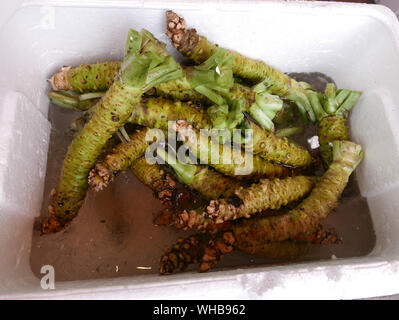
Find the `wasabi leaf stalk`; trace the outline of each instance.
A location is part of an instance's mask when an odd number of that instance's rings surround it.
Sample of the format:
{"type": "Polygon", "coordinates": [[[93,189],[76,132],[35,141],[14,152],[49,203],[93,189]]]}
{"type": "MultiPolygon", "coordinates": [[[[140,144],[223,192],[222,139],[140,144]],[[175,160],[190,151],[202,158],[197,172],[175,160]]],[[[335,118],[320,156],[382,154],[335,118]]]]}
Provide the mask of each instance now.
{"type": "Polygon", "coordinates": [[[198,192],[206,198],[209,199],[216,199],[220,197],[227,197],[233,194],[235,190],[239,188],[242,184],[238,181],[223,175],[205,165],[198,165],[187,163],[183,163],[161,148],[157,148],[157,155],[167,163],[172,168],[179,180],[181,182],[188,186],[189,188],[198,192]]]}
{"type": "Polygon", "coordinates": [[[318,132],[320,147],[320,154],[326,168],[328,167],[332,160],[332,142],[336,140],[347,140],[349,135],[346,120],[350,111],[361,96],[361,92],[342,89],[344,90],[337,90],[334,84],[330,83],[326,87],[324,95],[314,93],[310,93],[311,102],[317,118],[318,124],[318,132]]]}

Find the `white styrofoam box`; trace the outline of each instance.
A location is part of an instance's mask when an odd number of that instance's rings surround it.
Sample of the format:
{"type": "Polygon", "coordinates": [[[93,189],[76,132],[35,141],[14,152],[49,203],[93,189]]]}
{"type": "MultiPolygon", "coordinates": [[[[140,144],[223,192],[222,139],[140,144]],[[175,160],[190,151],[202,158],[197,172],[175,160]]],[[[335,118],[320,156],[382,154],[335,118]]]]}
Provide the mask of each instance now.
{"type": "Polygon", "coordinates": [[[158,298],[286,298],[359,298],[399,293],[399,160],[399,91],[396,86],[399,75],[399,31],[397,17],[388,9],[381,6],[314,2],[174,1],[166,3],[159,1],[85,1],[71,0],[67,2],[39,1],[23,2],[0,26],[0,67],[0,122],[0,245],[2,256],[0,260],[0,298],[131,298],[135,299],[158,298]],[[121,59],[126,31],[130,28],[147,28],[166,42],[164,9],[174,9],[180,13],[202,34],[224,47],[231,47],[251,57],[263,59],[283,71],[323,72],[335,79],[339,87],[361,90],[365,92],[351,116],[351,136],[365,148],[366,156],[357,171],[361,192],[368,200],[377,239],[376,248],[368,255],[363,257],[215,272],[206,274],[186,273],[163,277],[153,275],[128,278],[62,282],[56,282],[56,290],[48,291],[40,289],[40,281],[31,272],[28,261],[33,220],[38,215],[43,188],[49,130],[49,125],[46,119],[49,104],[46,95],[48,89],[47,78],[64,64],[72,65],[106,59],[121,59]]]}

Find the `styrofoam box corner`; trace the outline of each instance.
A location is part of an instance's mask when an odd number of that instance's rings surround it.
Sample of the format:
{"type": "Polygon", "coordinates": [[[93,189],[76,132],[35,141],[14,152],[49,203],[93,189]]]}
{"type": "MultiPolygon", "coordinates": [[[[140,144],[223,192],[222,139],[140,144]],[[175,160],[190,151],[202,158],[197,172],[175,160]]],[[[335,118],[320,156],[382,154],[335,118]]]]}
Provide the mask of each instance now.
{"type": "Polygon", "coordinates": [[[254,299],[277,298],[358,298],[399,293],[399,146],[399,91],[396,84],[399,78],[398,21],[391,11],[381,6],[313,2],[175,1],[168,2],[154,1],[79,1],[57,2],[39,0],[35,2],[22,2],[0,26],[0,64],[2,71],[0,75],[0,250],[0,298],[130,298],[134,299],[159,298],[249,298],[254,299]],[[61,66],[104,60],[121,59],[126,31],[130,28],[147,28],[166,43],[164,11],[172,8],[181,13],[202,34],[222,46],[235,49],[251,57],[264,60],[283,71],[324,72],[337,81],[338,86],[363,91],[361,99],[352,114],[350,124],[352,138],[363,146],[367,156],[356,172],[363,197],[367,197],[377,238],[376,248],[367,256],[355,258],[228,271],[219,271],[206,274],[186,273],[167,277],[151,276],[66,282],[56,282],[56,290],[48,291],[40,289],[40,280],[33,276],[29,263],[30,244],[34,217],[39,216],[46,166],[50,127],[47,119],[48,105],[46,79],[61,66]]]}

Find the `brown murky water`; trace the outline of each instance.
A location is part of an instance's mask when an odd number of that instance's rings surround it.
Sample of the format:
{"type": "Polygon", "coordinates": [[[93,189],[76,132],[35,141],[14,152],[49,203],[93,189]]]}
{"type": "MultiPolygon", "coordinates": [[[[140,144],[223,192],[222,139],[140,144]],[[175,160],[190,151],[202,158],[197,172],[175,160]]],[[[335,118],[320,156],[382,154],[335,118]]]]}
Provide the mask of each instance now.
{"type": "MultiPolygon", "coordinates": [[[[33,272],[39,277],[42,265],[52,265],[55,269],[57,281],[75,280],[129,276],[158,273],[158,258],[180,237],[190,233],[172,228],[155,226],[152,221],[162,207],[158,200],[154,199],[151,191],[137,180],[131,172],[127,171],[117,177],[116,181],[103,191],[98,193],[89,190],[84,204],[77,217],[65,231],[56,234],[40,236],[37,223],[34,228],[30,261],[33,272]]],[[[343,240],[343,244],[333,245],[316,245],[305,255],[293,261],[280,261],[257,258],[237,252],[225,256],[215,270],[229,269],[304,261],[361,256],[368,254],[375,246],[375,236],[368,206],[366,200],[360,196],[354,174],[341,199],[339,208],[325,220],[325,227],[334,227],[338,234],[343,240]]],[[[63,157],[72,138],[67,132],[70,122],[80,114],[51,105],[49,112],[49,119],[52,124],[52,129],[42,210],[42,216],[46,216],[51,190],[56,186],[63,157]]],[[[319,74],[293,74],[298,79],[313,83],[318,90],[323,90],[326,83],[326,76],[319,74]]],[[[314,128],[310,128],[294,139],[303,143],[314,134],[314,128]]],[[[192,266],[188,270],[194,269],[198,266],[192,266]]]]}

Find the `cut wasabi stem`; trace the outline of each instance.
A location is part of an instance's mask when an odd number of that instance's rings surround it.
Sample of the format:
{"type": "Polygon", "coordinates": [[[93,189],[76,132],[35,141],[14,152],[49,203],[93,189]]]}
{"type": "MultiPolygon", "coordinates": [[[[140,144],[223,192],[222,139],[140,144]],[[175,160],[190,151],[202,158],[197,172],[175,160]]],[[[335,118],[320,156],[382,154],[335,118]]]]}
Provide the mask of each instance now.
{"type": "Polygon", "coordinates": [[[183,163],[178,161],[177,157],[173,156],[168,152],[161,148],[157,148],[157,155],[165,161],[173,170],[180,181],[185,184],[191,189],[197,191],[207,199],[216,199],[220,197],[228,197],[232,195],[236,189],[238,189],[242,184],[235,180],[221,174],[204,165],[196,165],[188,163],[183,163]]]}
{"type": "MultiPolygon", "coordinates": [[[[301,113],[303,120],[307,122],[307,115],[314,123],[316,119],[308,99],[308,93],[311,86],[303,82],[299,83],[287,75],[268,65],[262,61],[258,61],[244,56],[232,50],[227,50],[227,55],[233,58],[232,68],[234,75],[247,80],[255,84],[262,82],[268,89],[269,93],[274,94],[292,101],[296,103],[301,113]]],[[[186,29],[186,24],[185,20],[172,11],[166,11],[167,29],[167,34],[175,48],[184,56],[192,60],[197,63],[202,63],[211,56],[220,48],[218,46],[210,42],[203,36],[198,35],[195,29],[186,29]]]]}
{"type": "Polygon", "coordinates": [[[169,249],[165,253],[160,259],[159,273],[162,275],[170,274],[178,270],[182,271],[192,264],[199,264],[199,271],[204,272],[208,271],[216,265],[224,255],[236,250],[262,258],[269,259],[294,259],[308,252],[312,245],[323,244],[337,244],[342,243],[333,230],[322,230],[320,226],[318,231],[310,235],[305,235],[299,239],[295,239],[272,243],[266,242],[256,234],[252,234],[252,242],[248,243],[242,243],[236,239],[233,231],[222,231],[216,234],[206,234],[202,233],[192,235],[186,238],[179,238],[175,244],[169,249]]]}
{"type": "Polygon", "coordinates": [[[85,99],[80,99],[80,95],[69,95],[65,92],[48,92],[48,96],[51,102],[57,105],[67,109],[75,110],[80,111],[84,111],[88,109],[93,106],[93,103],[97,102],[100,97],[98,93],[91,93],[89,97],[85,97],[85,99]]]}
{"type": "Polygon", "coordinates": [[[324,107],[325,111],[329,114],[333,114],[338,108],[338,103],[336,97],[336,88],[334,84],[332,83],[328,83],[325,90],[325,96],[324,107]]]}
{"type": "Polygon", "coordinates": [[[327,84],[324,96],[321,94],[310,93],[310,98],[318,123],[318,132],[320,147],[320,152],[323,163],[327,169],[332,160],[332,152],[331,143],[336,140],[347,140],[349,135],[347,126],[346,125],[346,120],[350,111],[358,101],[362,93],[358,91],[353,91],[345,89],[341,90],[336,90],[335,84],[327,84]]]}
{"type": "Polygon", "coordinates": [[[161,148],[157,148],[157,156],[159,157],[168,164],[170,165],[176,174],[179,180],[183,183],[187,185],[191,185],[195,177],[195,173],[197,172],[197,169],[195,165],[188,163],[182,163],[178,161],[176,157],[171,155],[170,153],[165,151],[165,149],[161,148]]]}
{"type": "Polygon", "coordinates": [[[78,96],[80,102],[81,101],[90,100],[94,99],[98,99],[105,95],[105,92],[89,92],[91,93],[87,93],[81,94],[78,96]]]}
{"type": "Polygon", "coordinates": [[[151,141],[146,141],[146,135],[149,129],[145,128],[132,134],[126,138],[121,134],[122,143],[117,146],[106,156],[104,160],[97,162],[94,167],[90,172],[88,176],[88,183],[90,187],[96,191],[100,191],[106,187],[114,180],[116,174],[129,168],[132,162],[146,151],[151,141]],[[126,143],[122,142],[126,140],[126,143]]]}
{"type": "Polygon", "coordinates": [[[338,109],[335,113],[335,114],[343,117],[347,117],[349,112],[354,106],[360,98],[362,93],[361,92],[353,91],[352,91],[342,103],[338,109]]]}
{"type": "Polygon", "coordinates": [[[226,133],[221,139],[221,144],[231,140],[231,134],[232,130],[236,128],[241,124],[244,119],[243,109],[244,103],[242,99],[231,99],[225,100],[225,103],[221,105],[215,105],[207,109],[209,115],[212,122],[212,126],[213,128],[226,131],[226,133]]]}
{"type": "Polygon", "coordinates": [[[211,131],[208,136],[195,130],[187,121],[181,120],[174,123],[173,128],[179,135],[185,146],[189,148],[192,154],[196,156],[202,164],[207,164],[214,168],[218,171],[228,176],[239,178],[244,175],[247,178],[278,177],[290,175],[290,171],[288,168],[272,163],[252,154],[246,153],[242,150],[230,145],[225,145],[225,148],[212,138],[209,140],[210,137],[216,135],[211,131]]]}
{"type": "Polygon", "coordinates": [[[343,89],[339,89],[336,93],[336,102],[339,107],[348,97],[352,92],[351,90],[343,89]]]}
{"type": "MultiPolygon", "coordinates": [[[[301,92],[291,92],[287,95],[284,97],[288,100],[292,101],[296,104],[301,115],[302,120],[304,124],[307,124],[308,120],[308,116],[312,122],[315,123],[316,121],[316,117],[310,103],[308,96],[308,94],[304,94],[304,93],[300,91],[301,92]]],[[[295,91],[292,89],[290,89],[290,91],[295,91]]]]}
{"type": "Polygon", "coordinates": [[[320,103],[321,98],[319,94],[319,93],[314,92],[310,92],[309,95],[309,99],[315,114],[316,118],[318,121],[329,114],[325,111],[320,103]]]}
{"type": "Polygon", "coordinates": [[[273,120],[277,113],[281,110],[283,106],[283,102],[278,96],[268,93],[267,88],[263,83],[259,83],[261,84],[256,85],[253,89],[256,94],[255,101],[248,110],[248,112],[252,117],[255,120],[264,128],[267,130],[274,130],[274,125],[273,120]]]}
{"type": "Polygon", "coordinates": [[[226,50],[222,49],[217,49],[213,55],[212,55],[201,64],[190,69],[190,72],[186,73],[187,78],[192,88],[206,97],[213,102],[219,105],[225,103],[223,96],[221,94],[227,95],[234,84],[233,73],[231,67],[233,62],[232,57],[226,55],[226,50]]]}
{"type": "Polygon", "coordinates": [[[275,135],[280,138],[282,138],[286,137],[286,138],[299,134],[303,133],[304,129],[303,127],[291,127],[289,128],[285,128],[277,130],[276,129],[275,135]]]}
{"type": "Polygon", "coordinates": [[[176,193],[176,183],[172,176],[166,169],[161,166],[157,164],[149,164],[143,155],[133,161],[130,168],[134,175],[144,184],[150,188],[153,192],[155,197],[160,200],[162,204],[169,206],[173,206],[175,201],[176,193]]]}
{"type": "MultiPolygon", "coordinates": [[[[177,70],[181,70],[180,65],[166,57],[157,57],[158,63],[154,65],[155,55],[141,52],[133,52],[124,60],[121,75],[111,86],[96,107],[91,118],[72,142],[64,159],[57,191],[49,208],[50,216],[48,222],[44,223],[42,228],[43,234],[62,230],[70,223],[77,214],[84,200],[88,184],[87,180],[89,172],[93,167],[104,146],[116,131],[127,121],[133,110],[140,102],[143,92],[143,88],[147,87],[149,82],[155,85],[162,82],[177,70]],[[163,67],[165,71],[161,72],[163,67]],[[156,74],[154,77],[154,69],[156,74]]],[[[179,76],[183,76],[182,70],[179,76]]]]}
{"type": "Polygon", "coordinates": [[[349,141],[333,141],[333,161],[328,169],[316,184],[309,196],[305,199],[295,208],[281,215],[247,220],[239,224],[234,231],[235,238],[241,243],[252,242],[252,234],[256,233],[265,241],[276,242],[294,238],[301,234],[312,232],[338,205],[338,201],[348,182],[349,177],[363,158],[363,154],[361,146],[349,141]]]}
{"type": "Polygon", "coordinates": [[[122,127],[118,129],[118,130],[126,142],[127,143],[129,143],[131,140],[124,127],[123,125],[122,127]]]}

